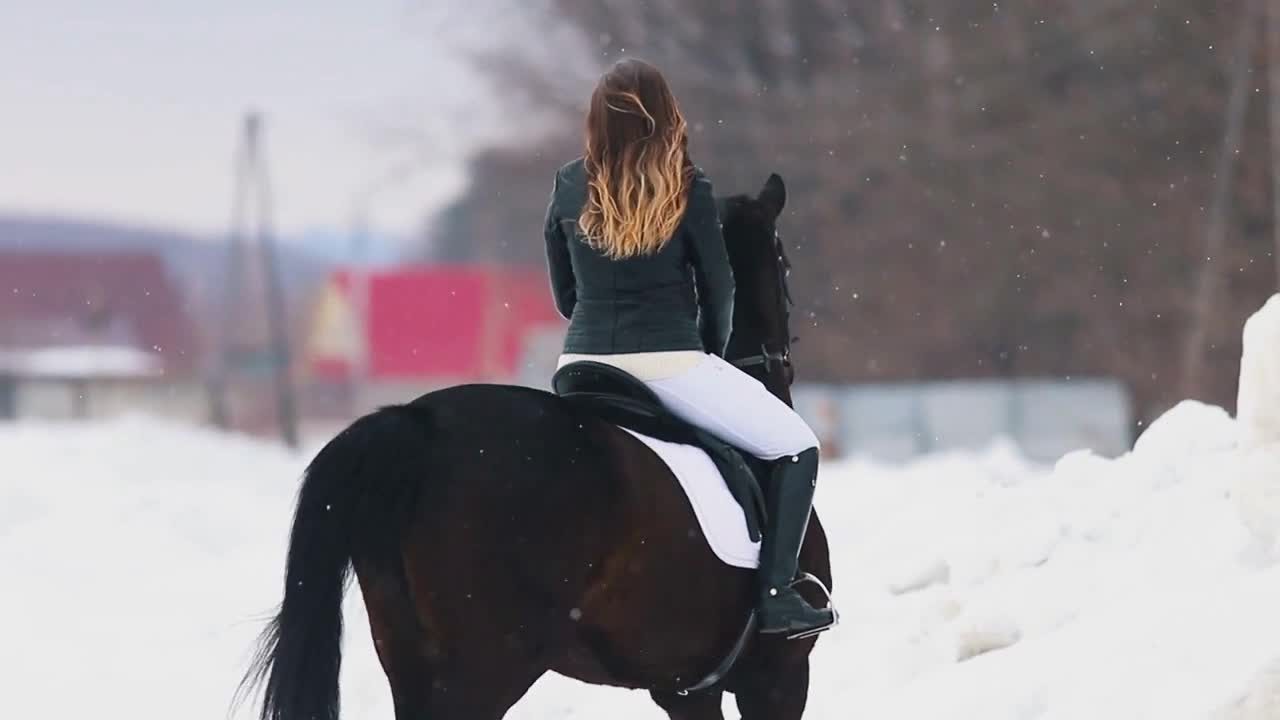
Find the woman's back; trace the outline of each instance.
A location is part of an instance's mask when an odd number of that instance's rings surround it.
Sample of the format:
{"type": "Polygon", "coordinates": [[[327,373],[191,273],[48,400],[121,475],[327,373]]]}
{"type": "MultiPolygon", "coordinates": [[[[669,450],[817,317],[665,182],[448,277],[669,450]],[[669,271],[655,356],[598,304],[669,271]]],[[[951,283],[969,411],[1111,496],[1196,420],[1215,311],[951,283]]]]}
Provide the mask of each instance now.
{"type": "Polygon", "coordinates": [[[562,313],[571,320],[565,351],[586,354],[604,354],[705,349],[698,323],[700,289],[704,298],[704,312],[723,315],[710,321],[712,350],[722,352],[732,314],[733,278],[719,232],[718,218],[709,183],[700,172],[695,172],[686,210],[672,237],[652,252],[616,258],[586,240],[577,222],[588,202],[588,181],[582,158],[565,165],[557,174],[546,226],[547,245],[557,303],[562,313]]]}

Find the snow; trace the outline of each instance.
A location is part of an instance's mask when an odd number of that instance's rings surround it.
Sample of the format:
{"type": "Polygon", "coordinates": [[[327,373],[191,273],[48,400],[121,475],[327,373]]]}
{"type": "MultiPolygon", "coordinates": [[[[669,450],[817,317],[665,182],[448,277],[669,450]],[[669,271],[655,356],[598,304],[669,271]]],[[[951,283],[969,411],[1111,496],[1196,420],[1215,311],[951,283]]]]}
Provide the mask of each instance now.
{"type": "Polygon", "coordinates": [[[160,374],[163,363],[157,354],[126,346],[67,346],[16,351],[0,351],[0,372],[5,372],[28,378],[59,378],[134,377],[160,374]]]}
{"type": "Polygon", "coordinates": [[[1276,462],[1280,454],[1280,294],[1276,294],[1245,323],[1243,334],[1243,348],[1238,396],[1238,434],[1240,457],[1233,484],[1233,492],[1243,521],[1255,536],[1254,551],[1263,557],[1280,558],[1280,465],[1276,462]]]}
{"type": "Polygon", "coordinates": [[[1241,443],[1246,448],[1260,447],[1280,443],[1280,293],[1271,297],[1265,305],[1245,323],[1243,335],[1243,348],[1238,396],[1238,414],[1241,424],[1241,443]]]}
{"type": "MultiPolygon", "coordinates": [[[[1065,456],[1053,468],[1029,464],[1010,446],[930,457],[901,467],[857,460],[824,467],[817,501],[832,543],[838,604],[845,622],[821,640],[815,653],[809,720],[860,717],[942,719],[1192,718],[1256,720],[1280,717],[1280,565],[1264,546],[1280,524],[1280,513],[1242,490],[1280,469],[1280,454],[1238,447],[1236,422],[1220,409],[1189,402],[1174,408],[1146,431],[1130,454],[1111,461],[1083,452],[1065,456]]],[[[284,548],[298,476],[310,453],[291,454],[273,445],[136,416],[95,423],[0,423],[0,638],[0,717],[222,720],[262,619],[278,600],[284,548]]],[[[521,720],[663,717],[644,695],[546,677],[509,715],[521,720]]],[[[348,594],[343,696],[346,718],[393,718],[388,692],[371,646],[358,592],[348,594]]],[[[232,717],[249,718],[253,708],[243,707],[232,717]]]]}

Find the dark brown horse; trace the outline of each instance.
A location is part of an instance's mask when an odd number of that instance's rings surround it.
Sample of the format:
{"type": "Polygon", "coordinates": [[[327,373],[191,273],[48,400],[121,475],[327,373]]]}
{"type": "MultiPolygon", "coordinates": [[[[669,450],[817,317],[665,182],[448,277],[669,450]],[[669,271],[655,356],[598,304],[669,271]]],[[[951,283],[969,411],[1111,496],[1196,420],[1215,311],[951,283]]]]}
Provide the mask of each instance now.
{"type": "MultiPolygon", "coordinates": [[[[271,720],[337,720],[342,621],[341,600],[353,567],[367,607],[373,638],[393,695],[396,720],[498,720],[548,670],[591,683],[646,689],[672,719],[720,719],[722,692],[732,692],[745,720],[799,720],[806,704],[812,639],[790,640],[756,635],[728,676],[707,690],[680,694],[717,666],[740,635],[755,598],[752,571],[727,566],[713,554],[676,479],[654,453],[630,435],[549,393],[513,386],[465,385],[430,393],[408,404],[381,409],[356,421],[327,444],[311,462],[300,492],[287,559],[285,594],[279,612],[264,633],[246,688],[265,680],[262,717],[271,720]]],[[[739,291],[729,355],[789,403],[790,368],[784,257],[774,226],[785,201],[784,183],[774,174],[758,197],[736,196],[723,202],[724,232],[739,291]]],[[[827,539],[815,515],[802,551],[800,567],[831,586],[827,539]]]]}

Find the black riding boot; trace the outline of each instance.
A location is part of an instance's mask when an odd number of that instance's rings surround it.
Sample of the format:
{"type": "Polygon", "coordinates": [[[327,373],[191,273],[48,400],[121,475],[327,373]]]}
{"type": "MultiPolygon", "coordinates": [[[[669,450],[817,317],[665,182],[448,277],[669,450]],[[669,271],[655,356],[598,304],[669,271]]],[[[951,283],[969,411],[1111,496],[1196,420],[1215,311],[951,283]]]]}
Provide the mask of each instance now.
{"type": "Polygon", "coordinates": [[[815,447],[796,456],[782,458],[775,462],[772,481],[767,488],[767,528],[763,534],[758,578],[761,584],[760,629],[762,633],[785,634],[789,637],[806,636],[829,628],[835,624],[835,614],[832,608],[814,608],[792,587],[798,573],[798,556],[808,524],[816,483],[818,451],[815,447]]]}

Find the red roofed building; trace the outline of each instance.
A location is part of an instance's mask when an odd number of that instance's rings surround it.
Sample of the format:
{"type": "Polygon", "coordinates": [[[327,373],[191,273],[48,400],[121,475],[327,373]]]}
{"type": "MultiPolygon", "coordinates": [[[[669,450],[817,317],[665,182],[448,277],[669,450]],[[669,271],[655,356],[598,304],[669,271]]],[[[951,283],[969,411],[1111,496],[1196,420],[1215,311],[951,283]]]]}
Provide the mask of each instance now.
{"type": "Polygon", "coordinates": [[[146,252],[77,253],[73,252],[5,251],[0,252],[0,376],[9,378],[0,392],[0,415],[34,414],[39,415],[94,414],[125,406],[149,407],[141,395],[167,395],[162,412],[198,393],[200,361],[197,333],[161,258],[146,252]],[[193,385],[190,394],[174,391],[175,384],[193,385]]]}
{"type": "Polygon", "coordinates": [[[89,254],[41,252],[1,252],[0,265],[0,347],[10,351],[74,346],[121,347],[155,354],[166,372],[189,376],[199,367],[196,335],[185,310],[183,299],[171,281],[162,260],[153,254],[136,252],[89,254]]]}
{"type": "Polygon", "coordinates": [[[546,274],[533,270],[484,266],[457,265],[373,270],[367,278],[367,312],[360,313],[359,277],[344,269],[333,274],[315,305],[311,329],[304,351],[305,363],[313,378],[343,382],[360,373],[371,383],[396,384],[426,388],[461,382],[484,380],[506,382],[521,376],[529,344],[542,335],[562,333],[564,323],[553,307],[546,274]]]}

